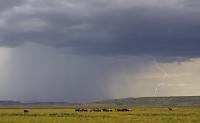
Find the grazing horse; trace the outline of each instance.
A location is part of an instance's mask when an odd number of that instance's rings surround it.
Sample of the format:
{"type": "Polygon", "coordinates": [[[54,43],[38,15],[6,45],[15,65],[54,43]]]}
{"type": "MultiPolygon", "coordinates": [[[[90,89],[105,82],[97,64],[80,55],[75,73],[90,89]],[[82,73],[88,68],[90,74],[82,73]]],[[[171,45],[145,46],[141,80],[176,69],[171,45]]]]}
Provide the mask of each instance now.
{"type": "Polygon", "coordinates": [[[80,112],[81,109],[75,109],[76,112],[80,112]]]}
{"type": "Polygon", "coordinates": [[[88,112],[88,110],[86,109],[82,109],[83,112],[88,112]]]}
{"type": "Polygon", "coordinates": [[[116,109],[116,111],[121,112],[119,111],[124,112],[128,112],[132,110],[130,109],[122,108],[124,109],[116,109]]]}
{"type": "Polygon", "coordinates": [[[112,109],[102,109],[102,111],[107,112],[112,112],[112,109]]]}
{"type": "Polygon", "coordinates": [[[27,113],[30,111],[26,109],[22,112],[27,113]]]}
{"type": "Polygon", "coordinates": [[[174,110],[170,107],[168,107],[168,110],[170,111],[174,110]]]}
{"type": "Polygon", "coordinates": [[[90,110],[90,112],[101,112],[103,110],[99,109],[94,109],[90,110]]]}
{"type": "Polygon", "coordinates": [[[76,112],[88,112],[88,110],[86,109],[75,109],[76,112]]]}

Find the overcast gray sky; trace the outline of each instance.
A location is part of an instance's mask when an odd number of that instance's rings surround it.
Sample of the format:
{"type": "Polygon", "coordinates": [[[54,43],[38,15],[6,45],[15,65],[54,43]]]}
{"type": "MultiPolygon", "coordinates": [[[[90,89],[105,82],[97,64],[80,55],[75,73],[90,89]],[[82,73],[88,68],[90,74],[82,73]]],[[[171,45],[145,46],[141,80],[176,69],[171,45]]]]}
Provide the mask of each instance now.
{"type": "Polygon", "coordinates": [[[0,100],[45,101],[56,101],[85,102],[104,99],[132,97],[147,96],[165,96],[188,95],[200,95],[200,79],[199,75],[200,63],[200,0],[58,0],[0,0],[0,100]]]}

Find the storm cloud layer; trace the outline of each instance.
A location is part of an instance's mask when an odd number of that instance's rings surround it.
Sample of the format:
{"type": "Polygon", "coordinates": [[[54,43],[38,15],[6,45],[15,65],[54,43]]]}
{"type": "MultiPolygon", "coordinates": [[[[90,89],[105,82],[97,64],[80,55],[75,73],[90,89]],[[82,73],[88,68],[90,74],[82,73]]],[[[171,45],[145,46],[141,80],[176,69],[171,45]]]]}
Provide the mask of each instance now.
{"type": "Polygon", "coordinates": [[[150,96],[183,96],[200,95],[200,79],[199,75],[200,63],[200,0],[0,0],[0,100],[45,101],[57,101],[86,102],[105,99],[131,97],[150,96]]]}
{"type": "Polygon", "coordinates": [[[45,0],[8,0],[1,0],[0,21],[0,46],[16,46],[28,42],[39,43],[54,47],[70,48],[73,53],[89,55],[152,55],[161,56],[184,57],[196,57],[200,56],[199,46],[200,44],[200,8],[199,10],[200,2],[197,0],[108,0],[45,0]]]}
{"type": "Polygon", "coordinates": [[[32,101],[56,101],[79,102],[89,102],[99,100],[130,97],[151,96],[189,96],[193,95],[197,96],[200,95],[199,77],[200,59],[195,59],[181,62],[181,64],[173,62],[159,62],[152,56],[97,56],[85,56],[66,54],[66,52],[58,49],[36,44],[27,44],[12,48],[0,48],[0,100],[9,100],[32,101]]]}

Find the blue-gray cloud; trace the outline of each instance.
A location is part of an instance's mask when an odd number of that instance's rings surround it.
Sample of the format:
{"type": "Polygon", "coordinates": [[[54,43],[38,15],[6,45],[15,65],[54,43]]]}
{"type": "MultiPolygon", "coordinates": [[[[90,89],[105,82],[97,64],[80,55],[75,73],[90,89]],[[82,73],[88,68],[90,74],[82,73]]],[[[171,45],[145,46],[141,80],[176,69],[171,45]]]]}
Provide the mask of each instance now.
{"type": "Polygon", "coordinates": [[[198,0],[128,0],[83,0],[85,1],[77,0],[63,0],[59,1],[53,0],[27,0],[19,4],[8,6],[0,14],[0,46],[16,46],[27,42],[40,43],[54,47],[71,48],[74,53],[89,55],[149,55],[175,57],[184,57],[188,58],[200,56],[199,46],[200,44],[200,10],[198,6],[200,5],[198,0]]]}
{"type": "Polygon", "coordinates": [[[4,11],[14,7],[17,6],[18,6],[24,3],[26,1],[24,0],[1,0],[0,3],[0,11],[4,11]]]}
{"type": "Polygon", "coordinates": [[[29,100],[64,100],[81,102],[112,98],[118,98],[136,96],[153,96],[155,87],[160,86],[159,95],[199,95],[199,80],[198,73],[199,59],[189,59],[200,56],[200,52],[199,48],[200,44],[200,4],[199,0],[0,0],[0,67],[3,72],[0,73],[0,99],[29,100]],[[174,61],[178,62],[183,64],[174,64],[174,61]],[[182,85],[187,87],[176,87],[182,85]]]}

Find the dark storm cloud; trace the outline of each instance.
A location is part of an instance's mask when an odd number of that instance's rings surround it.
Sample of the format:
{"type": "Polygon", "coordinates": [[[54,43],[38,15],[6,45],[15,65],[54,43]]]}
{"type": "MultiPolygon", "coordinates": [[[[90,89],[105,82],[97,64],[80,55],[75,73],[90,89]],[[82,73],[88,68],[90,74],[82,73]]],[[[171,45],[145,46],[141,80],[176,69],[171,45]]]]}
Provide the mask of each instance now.
{"type": "Polygon", "coordinates": [[[0,3],[0,11],[3,11],[11,8],[22,4],[25,0],[1,0],[0,3]]]}
{"type": "MultiPolygon", "coordinates": [[[[0,84],[3,86],[0,86],[0,100],[19,100],[28,101],[32,100],[39,101],[64,101],[64,100],[72,102],[84,102],[112,98],[113,96],[110,92],[112,87],[119,87],[120,83],[118,84],[117,80],[111,80],[116,76],[122,75],[120,73],[133,74],[139,72],[141,68],[145,67],[150,62],[149,58],[143,58],[125,57],[127,56],[119,57],[109,57],[89,56],[85,56],[71,55],[64,53],[60,52],[60,50],[53,48],[36,44],[31,44],[21,45],[14,48],[10,48],[0,49],[0,65],[1,71],[5,71],[0,73],[0,84]]],[[[129,89],[126,89],[127,86],[126,81],[123,81],[123,85],[120,90],[121,95],[125,96],[125,94],[131,95],[135,93],[128,93],[129,89]]],[[[131,83],[132,86],[135,83],[131,83]]],[[[117,94],[115,91],[115,95],[117,94]]]]}
{"type": "Polygon", "coordinates": [[[200,6],[200,1],[198,0],[184,0],[180,1],[186,6],[191,7],[193,8],[198,7],[200,6]]]}
{"type": "Polygon", "coordinates": [[[111,1],[101,0],[63,0],[59,1],[53,0],[29,0],[20,5],[20,6],[8,9],[0,14],[0,45],[5,46],[15,46],[27,42],[31,42],[45,44],[53,47],[72,48],[74,53],[89,55],[150,55],[176,57],[199,57],[200,53],[199,49],[200,43],[200,10],[195,6],[200,4],[198,0],[142,0],[109,0],[111,1]]]}

